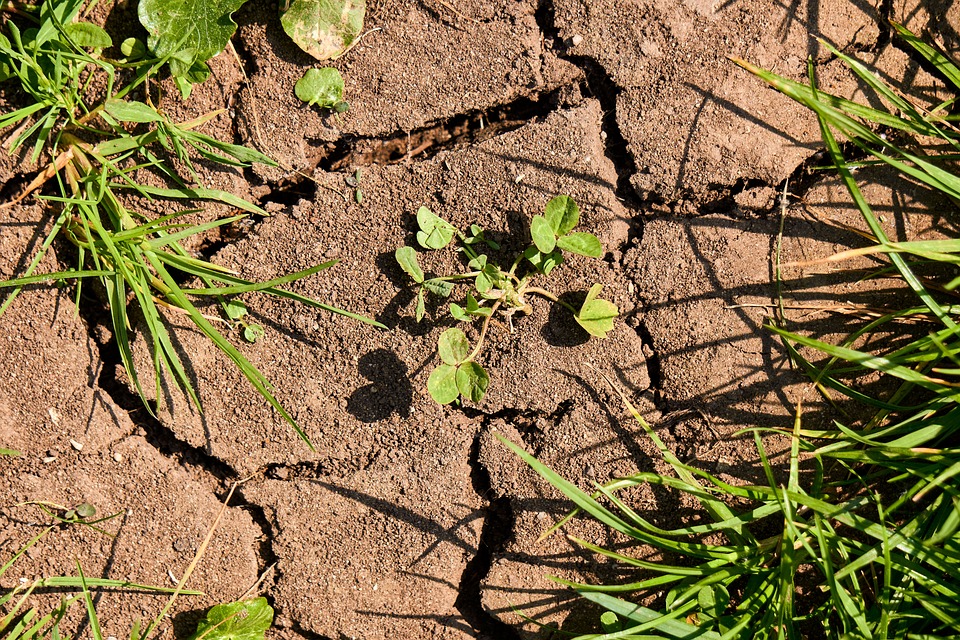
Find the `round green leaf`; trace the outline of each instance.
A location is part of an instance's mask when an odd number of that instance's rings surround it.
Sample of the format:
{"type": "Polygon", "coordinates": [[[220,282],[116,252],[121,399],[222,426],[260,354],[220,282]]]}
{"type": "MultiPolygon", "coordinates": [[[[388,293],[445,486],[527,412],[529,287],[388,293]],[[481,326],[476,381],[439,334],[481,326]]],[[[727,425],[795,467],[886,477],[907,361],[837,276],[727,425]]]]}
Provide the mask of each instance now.
{"type": "Polygon", "coordinates": [[[457,368],[447,364],[442,364],[434,369],[428,380],[427,387],[431,396],[438,404],[445,405],[454,401],[459,395],[456,379],[457,372],[457,368]]]}
{"type": "Polygon", "coordinates": [[[285,32],[301,49],[319,60],[335,59],[344,53],[353,43],[362,31],[365,11],[365,0],[292,0],[285,12],[281,2],[281,23],[285,32]]]}
{"type": "Polygon", "coordinates": [[[255,343],[261,338],[262,338],[265,332],[261,325],[254,324],[249,324],[244,329],[243,333],[244,339],[251,343],[255,343]]]}
{"type": "Polygon", "coordinates": [[[542,216],[536,215],[531,222],[531,234],[534,244],[541,253],[548,254],[552,252],[556,245],[556,235],[550,223],[542,216]]]}
{"type": "Polygon", "coordinates": [[[94,506],[88,503],[82,503],[77,506],[75,510],[77,515],[82,518],[90,518],[96,515],[96,510],[94,506]]]}
{"type": "Polygon", "coordinates": [[[456,371],[456,385],[459,392],[464,397],[476,403],[481,401],[489,384],[489,376],[482,366],[474,362],[464,362],[456,371]]]}
{"type": "Polygon", "coordinates": [[[578,207],[573,199],[566,195],[562,195],[554,198],[546,205],[544,216],[557,236],[564,236],[578,224],[580,212],[578,207]]]}
{"type": "Polygon", "coordinates": [[[244,303],[239,300],[226,300],[223,305],[227,316],[232,320],[238,320],[247,315],[248,311],[244,303]]]}
{"type": "Polygon", "coordinates": [[[441,360],[445,363],[451,365],[457,365],[461,363],[469,356],[470,350],[470,344],[463,331],[458,328],[450,328],[443,332],[438,341],[438,350],[441,360]]]}
{"type": "Polygon", "coordinates": [[[324,108],[333,108],[342,100],[344,88],[344,81],[339,71],[331,66],[320,69],[312,68],[307,70],[295,86],[295,94],[301,101],[324,108]]]}
{"type": "Polygon", "coordinates": [[[560,249],[588,257],[595,258],[601,257],[603,252],[602,244],[593,234],[582,232],[572,232],[557,239],[556,245],[560,249]]]}
{"type": "Polygon", "coordinates": [[[135,59],[143,57],[146,53],[146,47],[139,39],[132,37],[126,39],[121,43],[120,48],[122,55],[126,57],[135,59]]]}
{"type": "Polygon", "coordinates": [[[606,611],[601,614],[600,618],[601,626],[604,632],[608,634],[618,632],[622,630],[622,624],[617,614],[611,611],[606,611]]]}
{"type": "Polygon", "coordinates": [[[455,303],[451,303],[449,306],[451,316],[457,320],[463,322],[468,322],[472,319],[467,313],[464,308],[459,305],[455,303]]]}

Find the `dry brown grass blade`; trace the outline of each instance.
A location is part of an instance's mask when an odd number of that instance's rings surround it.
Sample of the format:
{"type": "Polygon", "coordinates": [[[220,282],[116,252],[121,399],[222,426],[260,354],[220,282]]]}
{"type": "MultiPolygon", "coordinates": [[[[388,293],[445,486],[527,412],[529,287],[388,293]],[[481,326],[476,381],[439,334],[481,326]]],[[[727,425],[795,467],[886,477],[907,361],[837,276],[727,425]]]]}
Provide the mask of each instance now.
{"type": "Polygon", "coordinates": [[[0,205],[0,209],[8,208],[17,204],[33,192],[42,186],[58,172],[64,168],[74,158],[74,149],[71,147],[60,154],[55,161],[35,177],[20,194],[10,201],[0,205]]]}

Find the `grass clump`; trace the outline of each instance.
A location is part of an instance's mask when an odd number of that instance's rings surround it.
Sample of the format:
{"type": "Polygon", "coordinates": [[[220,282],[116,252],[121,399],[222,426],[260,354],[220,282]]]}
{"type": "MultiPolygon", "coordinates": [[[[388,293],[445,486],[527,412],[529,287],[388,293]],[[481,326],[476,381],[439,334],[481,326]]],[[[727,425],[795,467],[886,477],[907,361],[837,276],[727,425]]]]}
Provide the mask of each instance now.
{"type": "MultiPolygon", "coordinates": [[[[900,279],[915,297],[914,305],[873,319],[836,345],[770,325],[793,360],[824,394],[848,396],[873,410],[863,422],[835,422],[835,429],[805,430],[799,405],[793,427],[779,431],[790,437],[789,463],[779,480],[767,456],[759,431],[754,431],[759,460],[768,478],[765,485],[733,485],[701,470],[680,463],[624,397],[628,407],[674,471],[674,475],[639,473],[596,486],[592,494],[577,488],[512,443],[506,445],[576,504],[577,511],[608,525],[636,546],[659,549],[670,560],[653,563],[633,554],[629,544],[609,550],[576,538],[574,542],[619,564],[637,568],[645,576],[630,584],[591,585],[560,581],[607,610],[602,623],[604,633],[590,638],[916,638],[950,638],[960,635],[960,452],[957,435],[960,424],[960,306],[952,302],[960,282],[953,274],[960,261],[960,240],[892,241],[856,181],[840,138],[863,159],[855,164],[887,165],[936,193],[960,199],[956,162],[960,155],[960,131],[955,126],[955,99],[923,109],[899,94],[858,61],[825,45],[887,104],[887,109],[864,106],[819,90],[811,64],[808,84],[783,78],[742,61],[737,63],[817,114],[828,157],[868,227],[872,245],[833,257],[870,254],[883,263],[880,270],[900,279]],[[632,510],[625,492],[638,485],[655,485],[694,498],[702,508],[703,523],[665,531],[632,510]],[[897,347],[884,351],[859,349],[860,339],[880,330],[907,337],[897,347]],[[849,381],[852,376],[876,372],[891,382],[892,391],[870,396],[849,381]],[[903,322],[927,326],[926,334],[911,340],[903,322]],[[657,608],[640,606],[638,598],[661,596],[657,608]],[[819,352],[826,361],[813,363],[810,352],[819,352]]],[[[960,69],[945,55],[896,24],[897,35],[940,74],[955,91],[960,91],[960,69]]]]}
{"type": "MultiPolygon", "coordinates": [[[[54,216],[53,226],[21,277],[0,283],[11,292],[0,307],[3,314],[23,287],[39,283],[77,282],[75,299],[79,308],[84,280],[95,279],[109,308],[113,335],[131,383],[149,408],[130,344],[133,309],[151,351],[156,398],[162,397],[162,379],[169,373],[199,411],[200,402],[168,328],[167,313],[186,318],[229,358],[255,388],[312,449],[307,435],[275,396],[273,386],[215,325],[242,330],[246,340],[256,340],[263,330],[243,319],[247,309],[235,296],[255,292],[286,298],[372,324],[376,322],[282,288],[334,265],[327,262],[264,282],[248,281],[229,270],[190,254],[183,241],[252,215],[267,215],[259,206],[229,193],[189,183],[172,167],[174,157],[196,181],[195,159],[227,166],[276,165],[271,159],[256,150],[218,140],[197,130],[220,112],[213,112],[187,122],[175,122],[150,101],[146,86],[170,57],[109,60],[103,52],[113,44],[104,29],[83,20],[83,0],[48,0],[38,5],[8,4],[3,7],[19,14],[6,22],[7,34],[0,34],[0,79],[17,84],[29,103],[0,117],[0,129],[16,127],[8,145],[12,153],[32,142],[32,159],[42,159],[47,166],[10,205],[52,183],[52,192],[36,195],[54,216]],[[238,214],[192,225],[182,221],[184,216],[201,210],[185,209],[157,218],[127,208],[126,191],[148,199],[220,202],[234,208],[238,214]],[[38,266],[57,237],[67,240],[76,248],[76,267],[64,271],[35,275],[38,266]],[[137,171],[152,170],[169,182],[164,189],[138,183],[137,171]],[[225,317],[209,317],[197,307],[202,300],[218,302],[225,317]],[[145,100],[131,98],[138,91],[145,100]],[[184,286],[192,279],[198,286],[184,286]]],[[[143,48],[127,46],[125,51],[144,53],[143,48]]]]}

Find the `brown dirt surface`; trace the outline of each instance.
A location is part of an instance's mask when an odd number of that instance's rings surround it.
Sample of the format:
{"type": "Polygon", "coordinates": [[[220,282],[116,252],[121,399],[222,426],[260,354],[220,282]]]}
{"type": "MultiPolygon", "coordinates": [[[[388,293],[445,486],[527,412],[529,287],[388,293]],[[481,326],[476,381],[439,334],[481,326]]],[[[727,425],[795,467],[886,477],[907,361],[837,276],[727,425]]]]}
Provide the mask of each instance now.
{"type": "MultiPolygon", "coordinates": [[[[597,611],[545,575],[593,583],[630,577],[559,535],[538,539],[571,506],[495,439],[503,434],[582,487],[637,471],[669,471],[659,452],[602,377],[613,379],[680,459],[731,481],[761,480],[753,437],[735,435],[745,428],[791,426],[794,404],[803,400],[810,427],[832,416],[763,325],[778,313],[778,290],[788,326],[827,340],[898,292],[883,281],[841,276],[812,263],[863,241],[848,227],[860,225],[841,185],[811,170],[824,160],[815,118],[729,61],[737,56],[801,80],[810,55],[825,88],[858,100],[876,101],[817,41],[819,37],[864,60],[925,104],[947,98],[940,82],[891,40],[887,18],[938,30],[946,47],[960,47],[956,6],[947,2],[636,0],[368,0],[367,36],[335,65],[344,75],[350,110],[338,115],[299,103],[292,86],[315,62],[284,36],[274,4],[250,1],[234,15],[239,27],[230,47],[211,62],[213,77],[184,104],[166,81],[161,103],[177,120],[223,109],[203,130],[222,139],[259,148],[281,166],[228,170],[198,164],[201,183],[251,199],[271,213],[205,236],[188,248],[250,279],[266,280],[329,260],[338,264],[290,287],[294,291],[378,320],[386,331],[287,300],[242,295],[266,335],[253,345],[228,331],[229,338],[266,377],[316,447],[312,452],[221,352],[173,313],[174,337],[204,407],[201,414],[168,382],[158,398],[147,383],[153,414],[140,403],[121,364],[101,294],[85,286],[77,311],[72,288],[29,287],[0,322],[0,446],[23,454],[0,462],[0,563],[51,519],[31,501],[94,505],[100,514],[121,514],[103,525],[115,538],[81,527],[58,527],[1,581],[75,573],[75,557],[88,575],[170,586],[190,562],[233,481],[244,479],[189,586],[206,595],[181,598],[163,627],[166,637],[187,637],[205,607],[238,598],[255,584],[277,610],[270,638],[544,638],[596,629],[597,611]],[[600,260],[571,256],[544,284],[576,306],[594,282],[621,313],[607,340],[591,339],[564,310],[536,298],[530,315],[492,323],[481,362],[492,378],[482,402],[440,408],[425,390],[441,331],[454,325],[443,305],[429,304],[423,322],[414,321],[414,286],[394,260],[395,248],[415,244],[416,212],[423,205],[460,227],[479,223],[502,247],[497,257],[509,262],[529,244],[529,222],[555,194],[570,194],[582,208],[581,229],[597,234],[605,248],[600,260]],[[777,281],[774,257],[779,249],[784,266],[777,281]]],[[[872,168],[857,175],[894,238],[956,237],[955,207],[890,174],[872,168]]],[[[0,211],[0,277],[21,273],[52,223],[49,211],[32,198],[0,211]]],[[[106,634],[125,638],[134,619],[153,617],[163,604],[161,596],[109,594],[99,604],[106,634]]],[[[631,497],[638,511],[665,527],[687,521],[694,506],[650,488],[631,497]]],[[[1,156],[2,198],[13,199],[37,169],[28,158],[1,156]]],[[[136,3],[106,3],[100,12],[107,28],[128,34],[136,3]]],[[[600,545],[622,542],[593,522],[577,519],[565,531],[600,545]]],[[[418,252],[426,272],[460,267],[455,251],[418,252]]],[[[132,340],[139,372],[150,380],[150,348],[134,321],[132,340]]],[[[48,272],[69,267],[77,256],[58,241],[40,267],[48,272]]],[[[4,113],[23,97],[0,85],[4,113]]],[[[195,220],[224,216],[229,208],[210,205],[195,220]]],[[[775,455],[784,445],[772,436],[764,442],[775,455]]],[[[138,203],[153,215],[167,203],[138,203]]]]}

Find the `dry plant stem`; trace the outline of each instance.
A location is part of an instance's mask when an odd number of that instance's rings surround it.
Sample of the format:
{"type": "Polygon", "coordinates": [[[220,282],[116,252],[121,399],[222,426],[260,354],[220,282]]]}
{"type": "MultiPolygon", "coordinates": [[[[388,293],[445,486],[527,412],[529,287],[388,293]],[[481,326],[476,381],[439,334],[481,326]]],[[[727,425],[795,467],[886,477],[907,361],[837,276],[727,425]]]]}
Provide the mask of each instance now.
{"type": "Polygon", "coordinates": [[[194,557],[179,581],[174,592],[164,607],[149,627],[141,636],[141,640],[147,640],[173,605],[199,563],[213,537],[218,525],[228,506],[235,489],[249,478],[232,483],[231,487],[205,537],[194,557]]]}
{"type": "Polygon", "coordinates": [[[577,314],[577,310],[571,305],[558,297],[550,291],[537,287],[524,287],[521,293],[529,293],[537,295],[559,304],[569,310],[575,315],[577,314]]]}
{"type": "Polygon", "coordinates": [[[54,162],[35,177],[20,194],[11,200],[0,205],[0,209],[8,208],[17,204],[33,192],[41,187],[58,172],[64,168],[74,158],[74,148],[70,147],[65,151],[57,156],[54,162]]]}
{"type": "Polygon", "coordinates": [[[501,305],[503,299],[498,299],[491,307],[491,312],[484,320],[482,326],[480,335],[477,341],[477,345],[464,362],[471,362],[480,353],[490,322],[497,310],[501,305]]]}

